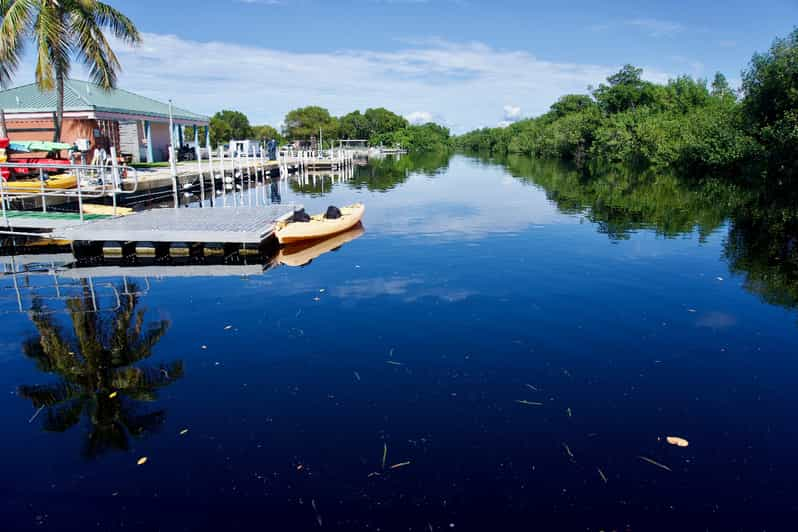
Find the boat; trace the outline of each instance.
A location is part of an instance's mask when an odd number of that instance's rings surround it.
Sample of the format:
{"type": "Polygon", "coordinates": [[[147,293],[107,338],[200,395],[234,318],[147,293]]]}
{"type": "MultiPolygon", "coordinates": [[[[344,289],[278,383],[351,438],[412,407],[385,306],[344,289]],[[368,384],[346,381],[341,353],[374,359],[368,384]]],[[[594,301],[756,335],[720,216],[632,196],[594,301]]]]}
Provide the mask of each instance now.
{"type": "Polygon", "coordinates": [[[310,240],[287,245],[280,249],[277,259],[277,263],[292,267],[298,267],[307,265],[313,260],[323,254],[336,250],[345,244],[360,237],[365,231],[362,224],[358,223],[357,225],[348,230],[325,239],[317,240],[310,240]]]}
{"type": "Polygon", "coordinates": [[[292,217],[279,223],[276,229],[275,234],[281,244],[287,244],[310,240],[315,240],[324,238],[344,232],[358,224],[361,220],[365,211],[365,207],[361,202],[352,205],[340,208],[340,216],[335,218],[328,217],[327,214],[320,214],[309,217],[309,221],[295,221],[297,213],[292,217]]]}

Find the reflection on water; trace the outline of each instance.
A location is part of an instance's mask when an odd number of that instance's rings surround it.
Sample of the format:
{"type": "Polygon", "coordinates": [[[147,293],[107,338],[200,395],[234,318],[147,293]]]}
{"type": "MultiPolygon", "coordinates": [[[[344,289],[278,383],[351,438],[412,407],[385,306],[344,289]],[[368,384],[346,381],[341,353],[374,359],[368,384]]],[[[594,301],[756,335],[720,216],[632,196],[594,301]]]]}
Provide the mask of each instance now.
{"type": "MultiPolygon", "coordinates": [[[[499,160],[432,154],[371,163],[345,178],[279,181],[280,201],[303,203],[309,213],[362,200],[368,207],[364,225],[326,240],[275,249],[265,255],[124,264],[111,261],[77,268],[68,257],[14,257],[0,281],[0,390],[0,421],[7,430],[0,444],[0,466],[14,482],[0,488],[0,512],[10,520],[9,529],[218,529],[263,529],[401,530],[656,529],[663,514],[734,516],[733,522],[708,529],[765,529],[770,517],[793,510],[797,429],[793,422],[798,285],[797,224],[794,194],[765,192],[748,185],[614,172],[591,180],[562,165],[515,157],[499,160]],[[668,444],[668,435],[686,439],[688,448],[668,444]],[[80,459],[79,447],[87,457],[119,449],[89,462],[80,459]]],[[[275,202],[272,184],[252,192],[275,202]]]]}
{"type": "Polygon", "coordinates": [[[23,352],[50,381],[46,384],[20,385],[18,394],[32,403],[45,431],[64,432],[74,427],[84,418],[90,426],[85,438],[84,455],[93,458],[109,450],[128,450],[130,437],[140,437],[157,430],[166,416],[165,410],[149,408],[148,404],[157,401],[157,391],[183,377],[183,361],[178,361],[153,368],[139,364],[151,356],[155,346],[167,332],[170,323],[164,320],[145,323],[145,310],[138,308],[138,295],[124,296],[121,307],[109,315],[96,312],[88,282],[84,282],[83,295],[66,300],[71,332],[59,324],[51,313],[43,313],[40,300],[35,299],[30,317],[39,335],[27,339],[23,345],[23,352]]]}

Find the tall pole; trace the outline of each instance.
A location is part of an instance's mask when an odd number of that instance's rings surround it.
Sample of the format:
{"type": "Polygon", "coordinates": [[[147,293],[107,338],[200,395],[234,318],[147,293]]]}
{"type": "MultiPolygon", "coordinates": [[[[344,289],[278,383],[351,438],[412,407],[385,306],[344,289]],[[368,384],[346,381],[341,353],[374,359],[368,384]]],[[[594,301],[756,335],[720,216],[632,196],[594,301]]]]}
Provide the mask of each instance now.
{"type": "Polygon", "coordinates": [[[173,193],[175,205],[175,209],[179,207],[178,188],[177,176],[176,155],[174,148],[174,125],[172,107],[172,100],[169,98],[169,127],[170,137],[169,156],[170,168],[172,176],[173,186],[173,193]]]}

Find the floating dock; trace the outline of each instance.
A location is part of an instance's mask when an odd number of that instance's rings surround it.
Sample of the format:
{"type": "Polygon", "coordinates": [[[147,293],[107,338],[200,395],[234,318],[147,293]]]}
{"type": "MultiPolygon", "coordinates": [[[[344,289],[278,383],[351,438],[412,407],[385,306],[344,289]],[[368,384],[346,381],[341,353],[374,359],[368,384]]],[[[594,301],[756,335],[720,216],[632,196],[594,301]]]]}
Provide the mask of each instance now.
{"type": "Polygon", "coordinates": [[[52,238],[71,241],[100,242],[164,242],[252,244],[260,244],[273,234],[277,222],[291,215],[295,207],[291,205],[272,205],[256,207],[195,208],[172,209],[168,208],[148,210],[125,216],[101,219],[53,230],[52,238]]]}

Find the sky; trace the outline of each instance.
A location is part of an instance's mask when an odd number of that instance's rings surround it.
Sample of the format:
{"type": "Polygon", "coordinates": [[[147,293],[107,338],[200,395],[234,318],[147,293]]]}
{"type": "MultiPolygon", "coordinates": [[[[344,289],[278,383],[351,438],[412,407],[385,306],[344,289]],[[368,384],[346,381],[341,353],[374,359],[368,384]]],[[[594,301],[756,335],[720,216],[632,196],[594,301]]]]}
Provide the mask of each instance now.
{"type": "MultiPolygon", "coordinates": [[[[661,82],[681,74],[709,78],[721,70],[736,85],[753,53],[766,51],[775,37],[787,35],[798,22],[798,0],[725,0],[612,1],[578,0],[536,1],[492,0],[105,0],[132,18],[145,38],[136,50],[119,45],[118,54],[123,66],[119,87],[161,100],[173,99],[177,105],[209,116],[221,109],[237,109],[248,115],[252,123],[279,126],[288,110],[307,105],[321,105],[337,115],[370,107],[386,107],[417,123],[434,120],[459,133],[479,127],[492,127],[545,112],[558,97],[567,93],[585,93],[627,62],[643,68],[645,78],[661,82]]],[[[33,81],[32,59],[16,75],[19,84],[33,81]]]]}

